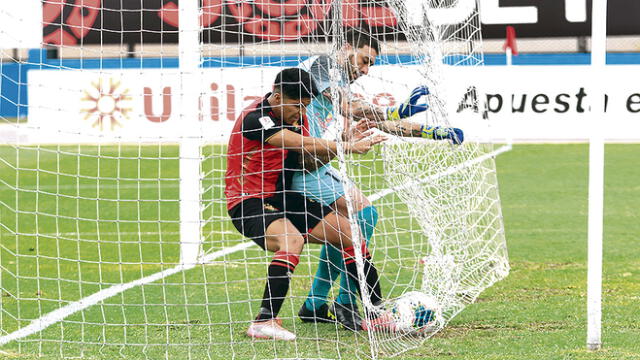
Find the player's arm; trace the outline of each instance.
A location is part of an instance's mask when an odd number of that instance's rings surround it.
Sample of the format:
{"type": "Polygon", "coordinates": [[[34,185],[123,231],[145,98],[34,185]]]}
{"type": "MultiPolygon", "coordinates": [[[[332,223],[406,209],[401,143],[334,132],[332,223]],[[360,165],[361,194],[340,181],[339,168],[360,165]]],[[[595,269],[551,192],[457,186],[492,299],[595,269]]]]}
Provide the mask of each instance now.
{"type": "Polygon", "coordinates": [[[428,103],[418,103],[421,97],[429,94],[429,89],[425,86],[419,86],[413,90],[407,100],[398,106],[374,109],[373,105],[368,104],[361,100],[357,100],[353,101],[355,113],[353,114],[361,115],[376,122],[375,126],[382,131],[399,136],[410,137],[418,137],[436,140],[450,140],[455,144],[461,144],[464,140],[464,135],[462,129],[445,127],[422,125],[405,119],[425,111],[429,108],[428,103]],[[368,105],[371,110],[366,110],[368,105]]]}
{"type": "Polygon", "coordinates": [[[397,106],[379,107],[366,102],[361,99],[350,99],[349,112],[354,118],[366,118],[380,123],[385,120],[392,121],[399,121],[425,111],[430,107],[425,103],[418,103],[421,97],[429,94],[429,89],[425,86],[417,86],[411,93],[405,102],[397,106]]]}
{"type": "Polygon", "coordinates": [[[454,144],[458,145],[463,143],[464,139],[464,132],[458,128],[423,125],[409,121],[403,120],[391,122],[392,121],[386,121],[375,125],[382,131],[399,136],[412,137],[418,137],[435,140],[449,140],[454,144]]]}
{"type": "Polygon", "coordinates": [[[376,127],[382,131],[388,133],[398,136],[409,137],[422,137],[422,125],[414,122],[403,120],[396,121],[382,121],[376,123],[376,127]]]}
{"type": "MultiPolygon", "coordinates": [[[[302,167],[303,168],[309,171],[314,171],[327,164],[332,161],[336,154],[334,153],[323,154],[304,152],[300,159],[302,167]]],[[[365,128],[355,129],[359,126],[353,126],[351,130],[346,130],[343,134],[343,142],[346,143],[359,141],[373,135],[369,127],[365,128]],[[352,133],[347,136],[348,132],[352,133]]],[[[360,123],[364,123],[363,119],[360,123]]]]}
{"type": "MultiPolygon", "coordinates": [[[[343,130],[340,135],[343,142],[359,140],[370,135],[369,129],[372,127],[366,124],[366,119],[362,119],[356,126],[351,125],[352,118],[349,114],[348,116],[350,104],[342,90],[338,88],[336,92],[340,111],[339,111],[342,116],[343,126],[343,130]]],[[[327,89],[322,92],[322,96],[326,97],[328,101],[332,102],[332,95],[330,90],[327,89]]],[[[324,161],[325,164],[331,159],[324,161]]],[[[362,102],[367,106],[366,103],[362,102]]]]}
{"type": "MultiPolygon", "coordinates": [[[[384,132],[398,136],[409,137],[422,137],[422,126],[417,123],[405,120],[401,118],[391,121],[385,121],[387,118],[386,112],[388,112],[391,108],[382,108],[368,103],[361,99],[356,99],[351,101],[349,106],[351,115],[355,118],[370,120],[369,127],[376,127],[384,132]]],[[[361,121],[357,124],[362,124],[362,119],[361,121]]]]}
{"type": "Polygon", "coordinates": [[[342,111],[357,119],[367,119],[373,122],[374,126],[385,132],[398,136],[411,137],[422,137],[421,125],[409,121],[403,120],[414,115],[427,110],[428,106],[426,103],[418,104],[418,100],[429,93],[427,86],[421,86],[414,89],[408,99],[403,103],[396,107],[380,107],[369,103],[361,99],[351,99],[348,104],[347,111],[342,111]]]}
{"type": "MultiPolygon", "coordinates": [[[[324,156],[324,155],[333,156],[337,155],[337,143],[333,141],[302,135],[286,129],[283,129],[268,138],[265,142],[273,146],[293,150],[300,151],[308,154],[324,156]]],[[[378,135],[370,138],[362,139],[358,141],[345,142],[343,148],[348,153],[365,154],[375,145],[387,139],[383,136],[378,135]]]]}
{"type": "MultiPolygon", "coordinates": [[[[243,136],[251,140],[259,141],[278,147],[310,154],[334,156],[337,152],[337,146],[336,142],[303,135],[284,128],[280,125],[277,125],[275,120],[267,116],[251,115],[244,119],[242,128],[243,136]]],[[[369,151],[373,145],[378,144],[386,139],[382,136],[373,137],[356,141],[345,142],[343,146],[345,151],[351,153],[363,154],[369,151]]]]}
{"type": "Polygon", "coordinates": [[[386,117],[385,112],[385,108],[374,105],[367,102],[362,99],[355,98],[349,101],[348,107],[348,111],[344,111],[354,118],[361,119],[363,118],[378,122],[384,121],[386,117]]]}

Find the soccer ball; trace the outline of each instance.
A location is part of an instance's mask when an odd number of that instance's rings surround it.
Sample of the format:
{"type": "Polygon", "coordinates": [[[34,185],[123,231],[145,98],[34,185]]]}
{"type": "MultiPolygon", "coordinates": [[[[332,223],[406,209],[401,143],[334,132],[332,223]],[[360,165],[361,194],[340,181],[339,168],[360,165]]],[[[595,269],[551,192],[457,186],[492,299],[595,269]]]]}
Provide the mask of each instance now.
{"type": "Polygon", "coordinates": [[[392,304],[391,311],[397,330],[403,332],[420,334],[425,332],[434,327],[440,310],[437,302],[434,297],[417,291],[411,291],[397,298],[392,304]]]}

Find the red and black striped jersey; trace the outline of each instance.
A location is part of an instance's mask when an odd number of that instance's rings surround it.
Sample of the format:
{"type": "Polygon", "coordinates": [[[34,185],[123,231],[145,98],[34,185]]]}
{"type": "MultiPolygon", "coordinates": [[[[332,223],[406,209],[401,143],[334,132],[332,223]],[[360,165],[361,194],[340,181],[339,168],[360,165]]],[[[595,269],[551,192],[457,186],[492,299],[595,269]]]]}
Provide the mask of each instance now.
{"type": "Polygon", "coordinates": [[[309,137],[306,115],[302,117],[302,124],[288,124],[284,123],[276,117],[267,99],[270,93],[263,98],[256,101],[244,109],[234,125],[228,146],[225,195],[227,200],[227,208],[231,209],[244,200],[251,198],[266,198],[283,191],[286,187],[287,178],[292,174],[288,171],[300,168],[300,152],[273,146],[267,143],[271,137],[286,129],[309,137]]]}

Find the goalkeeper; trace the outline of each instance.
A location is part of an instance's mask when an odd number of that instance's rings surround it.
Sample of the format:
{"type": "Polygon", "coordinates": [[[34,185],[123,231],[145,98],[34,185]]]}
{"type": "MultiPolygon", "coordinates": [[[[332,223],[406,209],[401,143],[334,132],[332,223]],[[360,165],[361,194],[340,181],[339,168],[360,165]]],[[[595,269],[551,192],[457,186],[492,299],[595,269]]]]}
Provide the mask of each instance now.
{"type": "MultiPolygon", "coordinates": [[[[331,94],[329,69],[334,66],[341,69],[339,82],[340,112],[345,120],[343,139],[353,141],[368,134],[362,132],[373,123],[380,130],[397,135],[417,137],[440,140],[449,139],[456,145],[463,142],[463,131],[456,128],[432,127],[404,120],[414,115],[426,111],[429,106],[425,103],[418,103],[421,97],[429,93],[426,86],[420,86],[414,89],[406,102],[396,107],[381,108],[357,99],[347,99],[348,85],[369,71],[380,51],[379,42],[368,34],[351,28],[345,33],[346,42],[333,63],[330,57],[325,55],[313,57],[299,65],[311,74],[321,94],[313,97],[307,111],[310,135],[321,139],[338,118],[333,116],[334,112],[331,94]],[[361,119],[355,127],[350,126],[351,118],[361,119]]],[[[300,309],[298,315],[305,322],[333,322],[337,321],[349,330],[356,331],[364,328],[356,303],[356,282],[347,276],[341,276],[339,293],[332,306],[327,305],[327,298],[333,283],[344,269],[342,255],[336,248],[324,245],[321,250],[319,264],[311,289],[305,302],[300,309]]],[[[348,215],[344,189],[339,175],[329,163],[332,158],[316,155],[305,155],[302,159],[304,168],[309,171],[296,173],[292,180],[292,189],[303,193],[307,197],[334,209],[344,216],[348,215]]],[[[377,210],[356,186],[350,186],[351,190],[350,194],[361,233],[368,245],[377,222],[378,216],[377,210]]]]}

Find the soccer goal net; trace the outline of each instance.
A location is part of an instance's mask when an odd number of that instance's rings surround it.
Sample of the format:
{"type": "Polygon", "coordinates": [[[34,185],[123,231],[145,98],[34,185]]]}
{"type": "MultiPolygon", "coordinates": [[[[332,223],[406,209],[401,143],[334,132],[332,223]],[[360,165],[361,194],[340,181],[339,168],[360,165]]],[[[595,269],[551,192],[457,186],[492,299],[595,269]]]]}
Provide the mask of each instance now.
{"type": "Polygon", "coordinates": [[[47,358],[204,359],[287,358],[388,358],[418,347],[509,271],[494,161],[501,148],[492,141],[473,80],[473,67],[483,65],[478,6],[475,0],[303,1],[43,0],[42,13],[43,25],[43,48],[19,52],[1,49],[3,57],[15,60],[2,62],[0,124],[0,354],[31,354],[47,358]],[[239,233],[230,220],[225,193],[229,137],[244,108],[272,91],[276,73],[290,67],[304,68],[327,83],[325,107],[308,107],[311,133],[337,142],[339,150],[329,172],[344,189],[342,196],[355,245],[366,243],[378,272],[383,303],[371,303],[361,248],[354,245],[360,289],[342,287],[340,264],[333,264],[322,291],[316,284],[318,266],[329,262],[320,245],[305,244],[279,315],[283,327],[297,336],[291,341],[250,338],[245,333],[260,310],[267,273],[273,255],[239,233]],[[350,101],[372,104],[383,116],[367,123],[395,121],[388,108],[398,108],[421,85],[430,90],[417,101],[429,104],[428,110],[400,117],[427,130],[461,128],[466,137],[436,140],[398,130],[385,132],[387,140],[362,156],[341,151],[350,138],[345,135],[361,117],[350,110],[350,101]],[[338,322],[300,321],[300,310],[324,302],[330,309],[353,300],[367,325],[385,313],[395,327],[349,332],[338,322]],[[369,221],[361,221],[362,201],[368,202],[369,221]],[[363,34],[369,43],[353,43],[353,34],[363,34]],[[311,68],[315,62],[325,64],[320,75],[311,68]]]}

